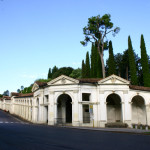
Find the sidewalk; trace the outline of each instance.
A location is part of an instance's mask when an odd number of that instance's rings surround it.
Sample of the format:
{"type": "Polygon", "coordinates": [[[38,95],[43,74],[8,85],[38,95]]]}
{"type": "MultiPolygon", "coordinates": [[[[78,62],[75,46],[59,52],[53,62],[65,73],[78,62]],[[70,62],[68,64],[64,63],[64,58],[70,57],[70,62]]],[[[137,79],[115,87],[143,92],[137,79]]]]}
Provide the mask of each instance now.
{"type": "Polygon", "coordinates": [[[79,127],[75,126],[77,127],[73,126],[64,126],[62,127],[75,129],[88,130],[98,131],[111,132],[124,133],[139,134],[145,134],[150,135],[150,130],[143,130],[139,129],[127,128],[99,128],[85,127],[79,127]]]}

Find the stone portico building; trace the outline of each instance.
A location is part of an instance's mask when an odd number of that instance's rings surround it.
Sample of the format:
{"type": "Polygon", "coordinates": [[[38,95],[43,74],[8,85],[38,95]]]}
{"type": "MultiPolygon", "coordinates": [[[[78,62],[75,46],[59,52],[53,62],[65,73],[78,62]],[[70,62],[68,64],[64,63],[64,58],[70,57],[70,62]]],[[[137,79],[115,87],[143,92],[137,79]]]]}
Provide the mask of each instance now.
{"type": "MultiPolygon", "coordinates": [[[[120,122],[127,123],[130,127],[133,123],[146,125],[150,125],[150,88],[146,87],[136,86],[130,85],[130,82],[126,80],[115,75],[112,75],[103,79],[75,79],[62,75],[47,83],[35,82],[32,88],[33,93],[27,94],[19,94],[17,95],[12,93],[11,99],[9,101],[9,109],[10,113],[17,115],[34,123],[47,123],[51,125],[62,123],[75,126],[84,126],[105,127],[105,124],[111,122],[120,122]]],[[[4,100],[0,100],[0,108],[4,110],[4,100]]]]}

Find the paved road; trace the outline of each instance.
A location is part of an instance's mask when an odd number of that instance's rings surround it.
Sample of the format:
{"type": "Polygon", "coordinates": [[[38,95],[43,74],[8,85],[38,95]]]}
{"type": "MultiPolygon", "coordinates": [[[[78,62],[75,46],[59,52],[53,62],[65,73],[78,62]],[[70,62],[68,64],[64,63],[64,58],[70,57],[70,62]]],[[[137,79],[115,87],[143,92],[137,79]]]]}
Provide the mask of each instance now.
{"type": "Polygon", "coordinates": [[[1,111],[0,112],[0,122],[4,122],[0,124],[0,150],[86,150],[135,150],[149,150],[150,148],[150,136],[148,135],[129,134],[119,133],[104,132],[100,131],[82,130],[65,128],[58,127],[54,127],[43,125],[39,125],[27,124],[17,120],[16,119],[1,111]]]}

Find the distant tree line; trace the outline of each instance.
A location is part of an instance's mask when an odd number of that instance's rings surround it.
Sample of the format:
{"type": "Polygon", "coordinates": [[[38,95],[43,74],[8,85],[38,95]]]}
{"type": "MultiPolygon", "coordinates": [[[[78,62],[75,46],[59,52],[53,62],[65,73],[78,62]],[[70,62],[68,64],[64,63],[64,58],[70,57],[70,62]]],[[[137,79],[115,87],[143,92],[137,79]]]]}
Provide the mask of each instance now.
{"type": "Polygon", "coordinates": [[[56,78],[61,75],[64,75],[69,76],[73,78],[81,78],[81,69],[80,68],[74,69],[71,67],[63,67],[59,68],[55,66],[51,69],[50,67],[48,73],[48,77],[46,78],[51,79],[52,79],[56,78]]]}

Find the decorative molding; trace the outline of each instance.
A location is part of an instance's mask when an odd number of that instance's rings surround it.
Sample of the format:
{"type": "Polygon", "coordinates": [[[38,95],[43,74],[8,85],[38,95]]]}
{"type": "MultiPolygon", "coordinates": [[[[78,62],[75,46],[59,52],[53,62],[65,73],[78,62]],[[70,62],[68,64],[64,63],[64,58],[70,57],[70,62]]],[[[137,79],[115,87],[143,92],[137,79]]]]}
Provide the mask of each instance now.
{"type": "Polygon", "coordinates": [[[80,91],[78,90],[74,90],[73,93],[78,93],[80,91]]]}
{"type": "Polygon", "coordinates": [[[61,83],[64,84],[66,83],[66,79],[64,77],[61,79],[61,83]]]}
{"type": "Polygon", "coordinates": [[[80,104],[90,104],[90,101],[79,101],[81,102],[77,102],[80,104]]]}
{"type": "Polygon", "coordinates": [[[100,94],[104,94],[104,91],[100,90],[99,93],[100,94]]]}
{"type": "Polygon", "coordinates": [[[125,90],[124,89],[123,94],[128,94],[128,92],[129,91],[125,90]]]}
{"type": "Polygon", "coordinates": [[[112,76],[111,81],[113,84],[116,82],[116,78],[114,77],[113,78],[112,76]]]}
{"type": "Polygon", "coordinates": [[[53,95],[55,92],[53,91],[48,92],[53,95]]]}
{"type": "Polygon", "coordinates": [[[100,102],[90,102],[90,104],[96,105],[100,104],[100,102]]]}
{"type": "Polygon", "coordinates": [[[111,84],[124,85],[129,85],[130,83],[130,81],[128,81],[120,77],[113,74],[113,75],[110,76],[103,79],[98,82],[98,84],[106,84],[104,85],[111,84]],[[110,79],[110,83],[104,83],[108,81],[109,81],[110,79]],[[120,81],[120,83],[116,83],[116,81],[120,81]]]}
{"type": "MultiPolygon", "coordinates": [[[[70,84],[78,84],[79,82],[79,80],[74,79],[70,77],[63,75],[60,76],[54,79],[47,83],[49,85],[55,85],[56,82],[60,81],[62,85],[63,84],[67,84],[67,80],[73,83],[68,83],[70,84]]],[[[56,85],[57,85],[57,84],[56,83],[56,85]]],[[[58,85],[59,85],[59,84],[58,83],[58,85]]]]}

